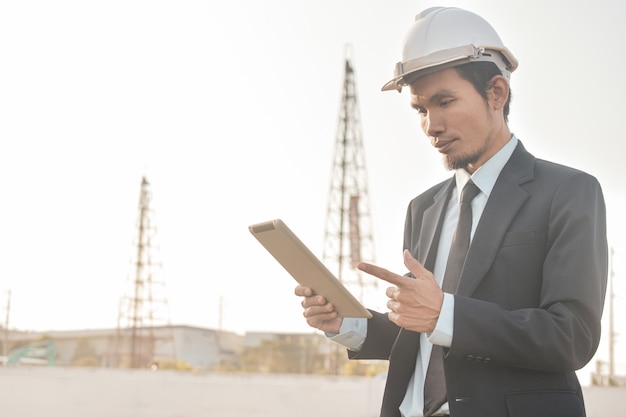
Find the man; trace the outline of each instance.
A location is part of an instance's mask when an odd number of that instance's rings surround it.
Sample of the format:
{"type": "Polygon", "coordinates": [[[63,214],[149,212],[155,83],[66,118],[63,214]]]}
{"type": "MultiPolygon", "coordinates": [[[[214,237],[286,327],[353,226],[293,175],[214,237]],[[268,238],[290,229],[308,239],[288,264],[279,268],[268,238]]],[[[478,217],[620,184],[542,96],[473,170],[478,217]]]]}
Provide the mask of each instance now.
{"type": "Polygon", "coordinates": [[[403,277],[374,265],[362,264],[358,268],[392,284],[387,290],[389,313],[374,313],[371,319],[341,318],[323,296],[299,285],[295,294],[303,297],[304,314],[309,325],[326,332],[330,338],[347,347],[351,359],[389,359],[389,369],[381,413],[382,417],[402,416],[523,417],[585,416],[582,394],[575,372],[590,361],[599,343],[608,265],[604,202],[600,186],[594,177],[577,170],[534,158],[510,131],[507,122],[510,98],[509,77],[518,64],[489,23],[473,13],[455,8],[431,8],[421,13],[407,35],[402,62],[397,65],[395,78],[384,86],[383,90],[411,87],[411,105],[419,113],[422,128],[455,176],[437,185],[415,198],[408,207],[404,238],[404,261],[410,273],[403,277]],[[461,192],[467,184],[476,196],[461,200],[461,192]]]}

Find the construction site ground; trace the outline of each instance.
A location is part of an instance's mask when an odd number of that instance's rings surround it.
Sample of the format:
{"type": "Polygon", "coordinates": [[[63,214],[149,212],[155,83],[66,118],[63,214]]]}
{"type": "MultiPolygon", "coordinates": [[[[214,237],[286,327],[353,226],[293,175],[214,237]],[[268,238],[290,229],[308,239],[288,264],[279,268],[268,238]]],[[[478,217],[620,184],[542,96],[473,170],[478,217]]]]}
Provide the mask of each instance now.
{"type": "MultiPolygon", "coordinates": [[[[0,367],[0,395],[2,399],[2,415],[14,417],[111,417],[250,417],[317,417],[321,416],[378,417],[385,377],[351,377],[337,376],[188,373],[168,371],[119,370],[95,368],[25,367],[0,367]]],[[[626,394],[626,388],[585,387],[588,417],[626,417],[626,409],[620,405],[626,394]]]]}

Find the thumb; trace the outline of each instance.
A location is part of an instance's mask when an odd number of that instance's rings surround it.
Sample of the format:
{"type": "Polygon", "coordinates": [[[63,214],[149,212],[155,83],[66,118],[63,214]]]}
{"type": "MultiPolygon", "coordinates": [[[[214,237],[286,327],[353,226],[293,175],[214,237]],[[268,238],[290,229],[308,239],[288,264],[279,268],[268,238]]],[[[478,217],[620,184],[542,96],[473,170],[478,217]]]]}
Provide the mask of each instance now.
{"type": "Polygon", "coordinates": [[[426,274],[428,271],[417,259],[413,257],[409,250],[405,249],[403,255],[405,265],[413,275],[417,278],[421,278],[421,279],[425,278],[430,274],[426,274]]]}

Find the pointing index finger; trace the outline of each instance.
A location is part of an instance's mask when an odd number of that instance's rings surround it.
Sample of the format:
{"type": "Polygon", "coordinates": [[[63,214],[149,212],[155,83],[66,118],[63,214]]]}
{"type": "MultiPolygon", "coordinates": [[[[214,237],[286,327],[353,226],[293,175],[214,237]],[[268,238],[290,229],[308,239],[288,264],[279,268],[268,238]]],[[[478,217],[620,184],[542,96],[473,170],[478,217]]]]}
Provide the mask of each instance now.
{"type": "Polygon", "coordinates": [[[371,275],[388,282],[398,287],[403,286],[410,278],[399,275],[392,272],[384,268],[379,267],[368,263],[361,262],[358,266],[360,270],[371,275]]]}

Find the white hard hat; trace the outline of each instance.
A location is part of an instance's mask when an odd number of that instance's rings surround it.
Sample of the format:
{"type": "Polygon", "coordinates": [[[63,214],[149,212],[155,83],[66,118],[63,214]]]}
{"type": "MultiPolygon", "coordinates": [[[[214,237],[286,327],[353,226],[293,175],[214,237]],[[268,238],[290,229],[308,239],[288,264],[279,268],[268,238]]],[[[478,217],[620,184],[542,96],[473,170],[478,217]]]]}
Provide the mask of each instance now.
{"type": "Polygon", "coordinates": [[[490,24],[477,14],[458,8],[434,7],[425,10],[416,16],[415,21],[406,35],[401,62],[397,63],[394,72],[394,78],[382,87],[382,91],[393,90],[401,91],[402,87],[409,84],[419,77],[433,72],[471,62],[489,61],[495,63],[507,80],[518,65],[518,61],[504,45],[499,36],[490,24]]]}

